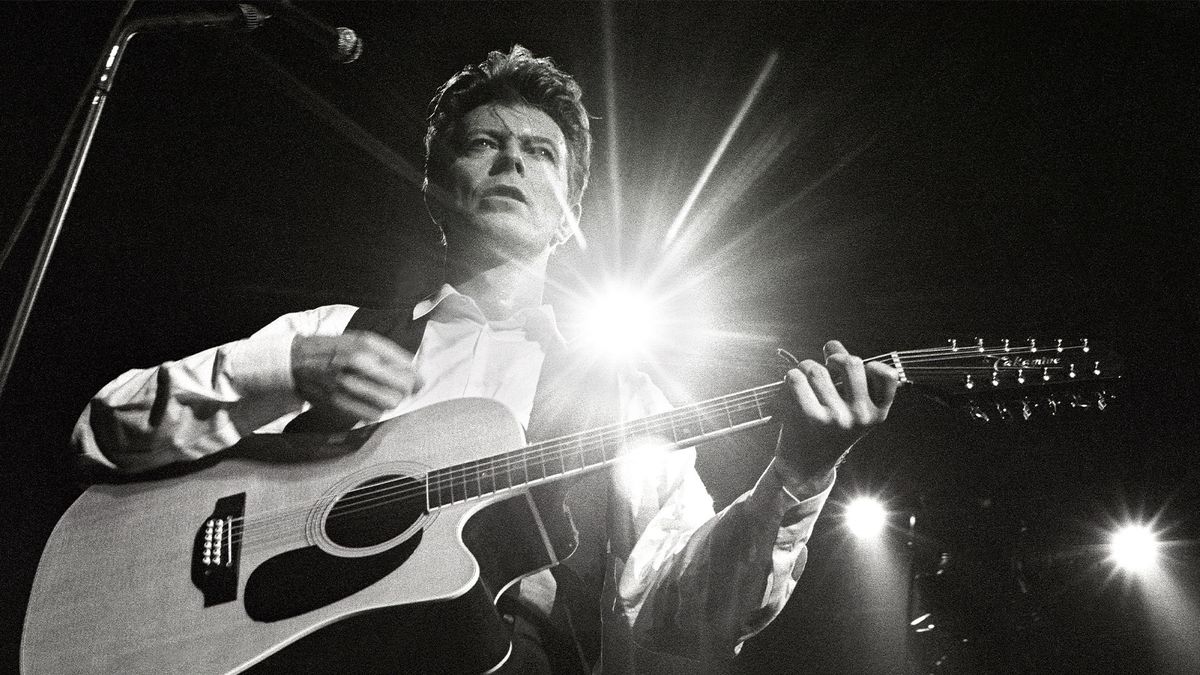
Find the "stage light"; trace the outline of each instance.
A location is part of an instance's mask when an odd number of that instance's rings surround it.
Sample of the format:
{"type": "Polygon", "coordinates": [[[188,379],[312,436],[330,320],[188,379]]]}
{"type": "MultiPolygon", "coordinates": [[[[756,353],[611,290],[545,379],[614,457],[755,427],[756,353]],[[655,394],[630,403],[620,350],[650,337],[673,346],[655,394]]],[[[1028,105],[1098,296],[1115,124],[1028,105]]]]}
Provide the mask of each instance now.
{"type": "Polygon", "coordinates": [[[1109,545],[1110,559],[1121,568],[1134,573],[1148,571],[1157,566],[1159,543],[1154,533],[1148,526],[1139,524],[1131,524],[1123,527],[1112,533],[1109,545]]]}
{"type": "Polygon", "coordinates": [[[845,524],[852,533],[860,539],[873,539],[878,537],[883,531],[886,525],[887,514],[883,504],[879,500],[869,497],[858,497],[849,503],[845,510],[844,517],[845,524]]]}
{"type": "Polygon", "coordinates": [[[656,316],[655,305],[647,296],[628,285],[612,284],[593,298],[583,317],[581,336],[592,349],[618,359],[629,358],[648,351],[657,334],[658,320],[656,316]]]}

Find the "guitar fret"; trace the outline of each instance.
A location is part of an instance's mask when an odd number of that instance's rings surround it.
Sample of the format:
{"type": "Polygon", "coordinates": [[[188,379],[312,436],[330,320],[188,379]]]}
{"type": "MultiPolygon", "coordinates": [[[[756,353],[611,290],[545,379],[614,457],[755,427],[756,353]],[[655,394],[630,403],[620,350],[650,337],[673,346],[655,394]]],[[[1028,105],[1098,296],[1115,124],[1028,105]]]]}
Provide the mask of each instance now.
{"type": "Polygon", "coordinates": [[[733,426],[755,421],[761,419],[755,412],[756,403],[752,404],[744,402],[733,408],[727,408],[727,413],[733,426]]]}
{"type": "Polygon", "coordinates": [[[606,446],[609,441],[610,434],[601,434],[598,438],[588,443],[583,445],[583,463],[585,467],[600,466],[607,463],[607,457],[606,446]]]}
{"type": "Polygon", "coordinates": [[[564,473],[569,471],[580,470],[586,468],[585,457],[585,451],[583,442],[579,437],[575,437],[574,444],[577,450],[570,452],[569,456],[571,460],[568,468],[568,463],[564,456],[564,473]]]}
{"type": "Polygon", "coordinates": [[[680,426],[673,423],[673,429],[676,433],[674,439],[678,443],[682,441],[684,442],[704,435],[703,420],[698,411],[693,408],[691,409],[683,409],[678,412],[676,416],[681,422],[680,426]],[[694,422],[686,418],[689,416],[695,418],[694,422]],[[682,433],[682,438],[678,435],[682,433]]]}
{"type": "Polygon", "coordinates": [[[480,494],[493,494],[496,492],[494,474],[494,469],[489,466],[489,468],[481,468],[478,475],[480,486],[480,494]]]}
{"type": "Polygon", "coordinates": [[[527,482],[532,482],[546,477],[545,456],[541,450],[535,455],[533,463],[526,459],[525,465],[526,465],[527,482]]]}
{"type": "Polygon", "coordinates": [[[473,496],[482,496],[489,493],[485,486],[486,482],[486,477],[489,472],[485,467],[486,460],[480,460],[473,463],[473,469],[466,479],[473,485],[476,492],[473,496]]]}
{"type": "Polygon", "coordinates": [[[494,488],[494,492],[499,492],[507,489],[511,487],[511,476],[512,466],[510,462],[504,459],[502,467],[492,472],[492,479],[494,488]]]}
{"type": "Polygon", "coordinates": [[[759,394],[756,390],[753,394],[753,397],[759,419],[764,419],[768,416],[764,414],[759,398],[759,394]]]}
{"type": "Polygon", "coordinates": [[[595,465],[605,465],[611,460],[608,449],[610,444],[620,444],[623,440],[625,436],[625,429],[623,425],[617,430],[617,436],[614,438],[612,434],[605,434],[600,437],[598,450],[599,454],[597,460],[593,460],[590,464],[595,465]]]}
{"type": "Polygon", "coordinates": [[[462,481],[464,489],[465,499],[469,499],[480,495],[482,491],[478,476],[478,462],[474,461],[464,465],[464,471],[462,477],[462,481]]]}

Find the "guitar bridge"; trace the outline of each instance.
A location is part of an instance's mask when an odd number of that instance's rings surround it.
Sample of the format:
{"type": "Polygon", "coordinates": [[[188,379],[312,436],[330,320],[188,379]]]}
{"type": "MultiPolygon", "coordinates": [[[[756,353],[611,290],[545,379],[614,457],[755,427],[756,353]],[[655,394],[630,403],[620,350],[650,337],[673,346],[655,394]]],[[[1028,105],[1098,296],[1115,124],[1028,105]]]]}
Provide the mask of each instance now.
{"type": "Polygon", "coordinates": [[[203,593],[205,608],[237,599],[238,571],[242,539],[245,498],[245,492],[218,499],[212,514],[200,525],[195,538],[192,557],[191,572],[193,584],[203,593]]]}

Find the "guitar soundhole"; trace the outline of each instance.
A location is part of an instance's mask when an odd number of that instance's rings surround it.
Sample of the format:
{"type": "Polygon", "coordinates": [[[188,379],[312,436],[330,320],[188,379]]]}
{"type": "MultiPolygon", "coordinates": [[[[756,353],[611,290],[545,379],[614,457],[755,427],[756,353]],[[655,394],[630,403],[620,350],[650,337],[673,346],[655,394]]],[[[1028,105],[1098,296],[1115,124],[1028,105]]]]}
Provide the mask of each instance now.
{"type": "Polygon", "coordinates": [[[326,518],[324,529],[329,539],[336,544],[349,548],[369,547],[384,543],[407,530],[425,511],[426,502],[424,484],[416,479],[400,475],[382,475],[360,484],[349,490],[336,502],[326,518]]]}

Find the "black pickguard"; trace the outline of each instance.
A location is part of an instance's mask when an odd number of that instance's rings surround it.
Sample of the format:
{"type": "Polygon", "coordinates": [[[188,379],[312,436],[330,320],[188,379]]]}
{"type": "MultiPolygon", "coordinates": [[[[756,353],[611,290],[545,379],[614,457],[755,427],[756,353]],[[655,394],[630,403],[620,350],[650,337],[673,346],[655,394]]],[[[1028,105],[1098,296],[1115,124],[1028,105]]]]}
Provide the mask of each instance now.
{"type": "Polygon", "coordinates": [[[359,557],[341,557],[330,554],[315,546],[306,547],[274,556],[258,566],[246,581],[244,604],[248,615],[255,621],[270,622],[292,618],[334,603],[369,587],[396,569],[412,555],[421,540],[419,529],[412,537],[392,548],[374,555],[359,557]]]}

